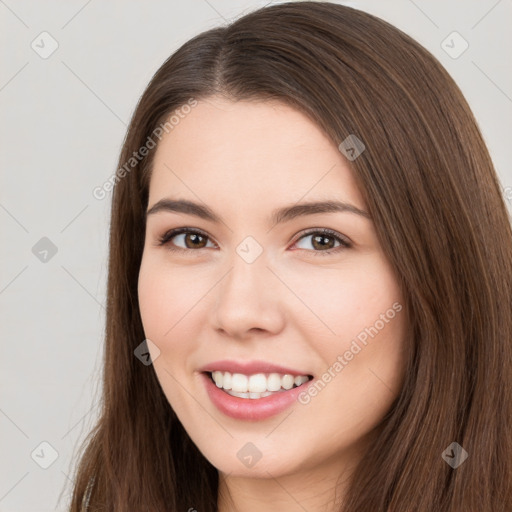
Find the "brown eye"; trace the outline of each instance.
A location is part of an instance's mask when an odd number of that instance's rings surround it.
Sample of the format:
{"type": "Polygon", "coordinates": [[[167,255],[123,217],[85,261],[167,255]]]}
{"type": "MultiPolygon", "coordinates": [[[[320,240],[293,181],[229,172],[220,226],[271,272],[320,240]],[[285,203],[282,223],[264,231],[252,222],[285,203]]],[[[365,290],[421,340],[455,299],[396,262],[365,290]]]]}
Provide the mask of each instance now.
{"type": "Polygon", "coordinates": [[[342,235],[333,231],[323,228],[325,229],[320,229],[312,230],[307,233],[302,235],[296,243],[297,246],[300,243],[304,245],[299,249],[308,250],[316,255],[321,254],[326,255],[338,252],[339,251],[351,247],[350,242],[342,235]],[[309,237],[311,241],[303,243],[302,241],[308,239],[309,237]]]}
{"type": "Polygon", "coordinates": [[[185,233],[183,239],[187,248],[201,248],[205,246],[206,245],[206,241],[207,239],[201,235],[196,233],[185,233]]]}
{"type": "Polygon", "coordinates": [[[172,230],[163,235],[159,240],[159,245],[168,245],[169,250],[178,250],[199,249],[206,248],[209,238],[208,236],[199,231],[186,228],[181,228],[172,230]]]}
{"type": "Polygon", "coordinates": [[[334,237],[323,235],[314,235],[312,238],[312,245],[317,249],[329,249],[333,248],[335,244],[335,240],[334,237]]]}

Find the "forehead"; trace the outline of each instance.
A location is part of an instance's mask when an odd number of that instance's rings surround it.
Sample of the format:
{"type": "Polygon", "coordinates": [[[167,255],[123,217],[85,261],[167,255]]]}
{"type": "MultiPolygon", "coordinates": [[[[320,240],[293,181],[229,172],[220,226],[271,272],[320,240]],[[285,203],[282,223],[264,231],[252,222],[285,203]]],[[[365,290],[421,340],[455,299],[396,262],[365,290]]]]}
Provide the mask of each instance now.
{"type": "Polygon", "coordinates": [[[248,208],[248,200],[253,208],[303,200],[330,199],[346,200],[363,210],[364,204],[348,163],[333,142],[304,114],[283,103],[275,101],[242,101],[234,102],[218,97],[211,97],[198,102],[159,142],[154,159],[150,188],[150,204],[168,195],[198,199],[217,206],[228,203],[248,208]]]}

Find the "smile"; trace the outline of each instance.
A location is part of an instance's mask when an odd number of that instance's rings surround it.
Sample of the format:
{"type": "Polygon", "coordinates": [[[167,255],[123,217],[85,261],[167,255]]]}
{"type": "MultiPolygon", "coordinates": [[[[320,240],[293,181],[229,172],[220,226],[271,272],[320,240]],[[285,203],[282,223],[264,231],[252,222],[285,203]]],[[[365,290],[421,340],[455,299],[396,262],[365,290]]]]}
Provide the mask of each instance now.
{"type": "Polygon", "coordinates": [[[229,395],[245,399],[258,399],[273,395],[275,393],[283,392],[299,386],[310,380],[310,376],[304,375],[295,376],[290,374],[268,373],[270,374],[260,373],[249,375],[238,373],[215,371],[210,373],[211,378],[218,388],[222,389],[229,395]]]}
{"type": "Polygon", "coordinates": [[[276,415],[297,404],[297,396],[315,381],[310,375],[297,375],[273,373],[260,373],[248,375],[240,373],[234,373],[223,371],[205,371],[200,374],[208,396],[212,404],[222,413],[227,416],[238,420],[255,421],[261,421],[276,415]]]}

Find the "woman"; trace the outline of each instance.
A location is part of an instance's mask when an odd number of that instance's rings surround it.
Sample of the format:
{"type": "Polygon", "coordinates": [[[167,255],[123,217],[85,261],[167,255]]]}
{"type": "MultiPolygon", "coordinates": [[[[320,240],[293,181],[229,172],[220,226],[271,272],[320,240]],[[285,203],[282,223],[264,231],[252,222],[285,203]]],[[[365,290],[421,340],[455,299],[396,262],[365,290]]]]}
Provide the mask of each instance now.
{"type": "Polygon", "coordinates": [[[127,134],[116,174],[111,223],[103,411],[79,464],[71,510],[174,510],[443,511],[507,511],[512,509],[512,387],[512,233],[498,178],[470,109],[449,75],[425,49],[388,23],[348,7],[320,2],[301,2],[271,6],[246,15],[226,27],[207,31],[183,45],[156,73],[137,106],[127,134]]]}

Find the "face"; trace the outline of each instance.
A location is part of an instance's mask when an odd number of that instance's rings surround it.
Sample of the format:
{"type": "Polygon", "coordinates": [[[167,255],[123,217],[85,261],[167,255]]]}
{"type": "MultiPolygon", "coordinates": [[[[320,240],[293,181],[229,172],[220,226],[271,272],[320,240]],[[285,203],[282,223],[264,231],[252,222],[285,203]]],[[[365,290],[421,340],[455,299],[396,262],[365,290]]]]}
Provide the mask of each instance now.
{"type": "Polygon", "coordinates": [[[236,103],[215,96],[199,102],[158,144],[150,184],[145,244],[138,284],[140,311],[156,374],[171,407],[201,452],[221,473],[262,478],[283,476],[322,468],[341,469],[361,456],[373,429],[379,424],[399,392],[403,378],[405,317],[398,282],[384,254],[346,158],[315,124],[299,112],[279,102],[242,101],[236,103]],[[308,204],[331,202],[330,210],[325,207],[308,204]]]}

